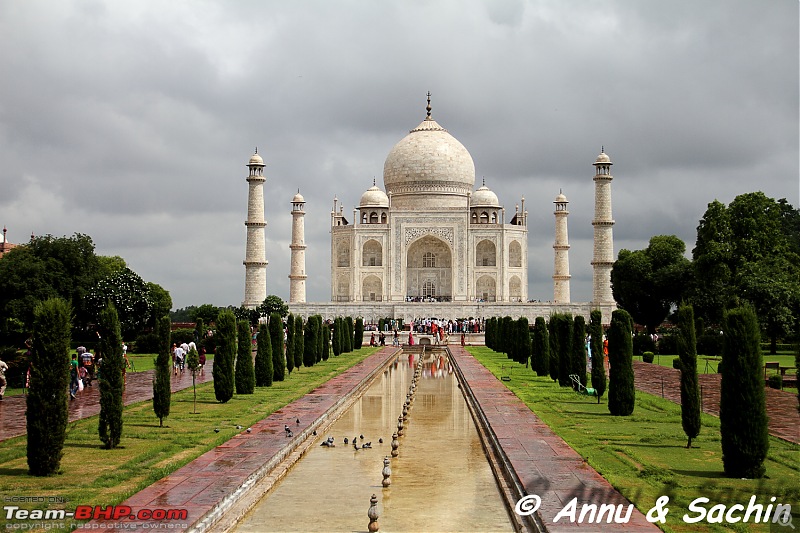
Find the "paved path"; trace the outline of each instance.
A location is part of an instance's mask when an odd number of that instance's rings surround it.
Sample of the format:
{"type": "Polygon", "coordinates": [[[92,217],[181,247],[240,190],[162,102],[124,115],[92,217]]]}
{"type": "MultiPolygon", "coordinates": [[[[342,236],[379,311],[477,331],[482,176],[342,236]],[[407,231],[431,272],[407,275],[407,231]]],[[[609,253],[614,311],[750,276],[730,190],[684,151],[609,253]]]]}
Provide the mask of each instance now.
{"type": "MultiPolygon", "coordinates": [[[[10,438],[26,434],[26,397],[22,395],[6,396],[0,404],[0,441],[10,438]]],[[[153,394],[152,387],[154,369],[142,372],[128,373],[126,387],[123,396],[124,405],[152,399],[153,394]]],[[[69,422],[99,414],[100,410],[99,397],[99,386],[95,380],[93,386],[86,388],[78,394],[75,400],[71,400],[69,404],[69,422]]],[[[184,373],[171,377],[171,389],[175,392],[192,386],[192,377],[190,372],[186,371],[184,373]]],[[[197,384],[213,380],[211,370],[213,365],[207,363],[204,375],[197,375],[197,384]]]]}
{"type": "MultiPolygon", "coordinates": [[[[797,408],[797,395],[792,391],[782,391],[766,387],[766,409],[769,420],[768,424],[770,434],[793,443],[800,443],[800,415],[797,408]]],[[[676,369],[665,367],[659,365],[634,361],[635,384],[637,389],[668,399],[680,405],[680,371],[676,369]]],[[[719,417],[721,374],[699,374],[699,382],[701,389],[702,411],[719,417]]]]}
{"type": "Polygon", "coordinates": [[[539,513],[548,531],[660,531],[657,527],[647,521],[641,512],[633,507],[630,521],[626,524],[582,524],[566,522],[564,518],[554,524],[553,519],[573,498],[577,498],[577,509],[579,513],[584,503],[597,505],[604,504],[623,505],[625,510],[630,503],[589,465],[562,439],[553,433],[548,426],[499,380],[461,346],[449,346],[455,361],[463,374],[520,482],[528,495],[538,495],[542,501],[539,513]]]}

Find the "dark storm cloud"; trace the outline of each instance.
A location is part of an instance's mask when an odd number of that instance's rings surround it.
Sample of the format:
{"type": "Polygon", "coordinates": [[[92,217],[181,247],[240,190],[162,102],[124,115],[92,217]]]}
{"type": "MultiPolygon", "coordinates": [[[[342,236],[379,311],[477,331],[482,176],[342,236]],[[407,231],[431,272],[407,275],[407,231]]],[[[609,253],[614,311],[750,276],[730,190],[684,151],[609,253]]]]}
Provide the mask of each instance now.
{"type": "Polygon", "coordinates": [[[0,213],[13,241],[24,241],[31,232],[61,235],[80,231],[92,235],[99,253],[123,256],[140,275],[169,289],[177,307],[199,303],[240,304],[243,294],[247,161],[256,145],[266,161],[268,292],[288,297],[290,200],[299,187],[306,199],[308,300],[330,299],[329,224],[333,196],[339,196],[347,216],[374,178],[382,188],[383,160],[393,145],[424,118],[425,91],[433,92],[433,116],[473,154],[477,188],[483,176],[511,214],[523,195],[529,215],[529,296],[543,301],[552,298],[553,200],[561,188],[568,197],[572,299],[590,300],[594,160],[603,144],[612,158],[615,250],[643,248],[654,234],[677,234],[693,249],[695,228],[708,203],[755,190],[798,204],[798,7],[795,1],[548,2],[455,0],[387,2],[7,2],[0,4],[0,71],[4,72],[0,92],[0,213]]]}

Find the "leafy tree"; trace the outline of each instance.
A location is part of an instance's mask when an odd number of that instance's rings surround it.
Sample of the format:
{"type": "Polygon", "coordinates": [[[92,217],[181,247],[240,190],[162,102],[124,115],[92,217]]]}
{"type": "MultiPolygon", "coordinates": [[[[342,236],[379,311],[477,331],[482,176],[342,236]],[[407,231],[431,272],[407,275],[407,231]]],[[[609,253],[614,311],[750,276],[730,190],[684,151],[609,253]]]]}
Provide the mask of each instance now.
{"type": "MultiPolygon", "coordinates": [[[[317,359],[321,346],[319,340],[320,333],[318,320],[316,315],[308,317],[308,318],[304,327],[304,345],[302,362],[303,366],[310,367],[314,365],[317,359]]],[[[319,356],[321,359],[321,354],[319,356]]]]}
{"type": "Polygon", "coordinates": [[[352,317],[349,316],[345,318],[344,323],[345,330],[343,331],[344,335],[344,347],[343,351],[346,353],[352,352],[353,350],[354,323],[352,317]]]}
{"type": "Polygon", "coordinates": [[[608,333],[608,345],[610,369],[609,375],[608,407],[611,414],[617,416],[628,416],[633,413],[635,405],[635,386],[632,362],[632,338],[631,334],[633,322],[631,316],[625,310],[619,309],[613,312],[610,327],[608,333]]]}
{"type": "Polygon", "coordinates": [[[241,306],[237,308],[231,308],[237,320],[245,320],[254,327],[257,326],[260,319],[260,314],[258,310],[253,308],[249,308],[244,306],[241,306]]]}
{"type": "Polygon", "coordinates": [[[342,331],[342,321],[340,317],[336,317],[332,326],[332,349],[334,356],[338,356],[342,351],[341,343],[342,331]]]}
{"type": "Polygon", "coordinates": [[[45,476],[58,473],[62,456],[68,420],[68,402],[66,392],[69,385],[70,360],[69,353],[72,313],[70,304],[62,298],[52,298],[44,301],[37,305],[34,311],[34,330],[31,363],[30,385],[26,399],[27,447],[27,459],[30,475],[45,476]]]}
{"type": "Polygon", "coordinates": [[[571,374],[577,375],[580,382],[585,387],[587,383],[586,367],[587,363],[587,356],[585,343],[586,333],[585,320],[583,316],[577,315],[573,323],[571,349],[571,374]]]}
{"type": "Polygon", "coordinates": [[[286,364],[284,354],[284,334],[281,316],[276,312],[270,313],[269,326],[269,330],[272,350],[273,372],[273,381],[284,381],[285,377],[285,366],[286,364]]]}
{"type": "Polygon", "coordinates": [[[531,366],[538,376],[544,376],[548,375],[549,365],[549,337],[546,323],[544,317],[537,317],[534,323],[534,329],[532,345],[532,349],[531,366]]]}
{"type": "Polygon", "coordinates": [[[25,332],[32,330],[35,307],[39,302],[59,296],[71,303],[76,325],[84,325],[89,321],[85,316],[85,299],[90,290],[101,278],[103,274],[91,237],[77,233],[70,237],[55,237],[47,235],[34,238],[25,246],[19,246],[4,254],[0,261],[0,316],[16,319],[23,323],[25,332]]]}
{"type": "Polygon", "coordinates": [[[186,364],[188,368],[192,375],[193,391],[193,413],[197,414],[196,407],[196,375],[199,370],[199,355],[197,351],[194,347],[191,347],[187,355],[186,360],[186,364]]]}
{"type": "Polygon", "coordinates": [[[295,318],[295,344],[293,352],[294,366],[299,369],[303,363],[303,356],[305,348],[304,327],[302,316],[298,315],[295,318]]]}
{"type": "Polygon", "coordinates": [[[294,363],[295,341],[296,332],[295,334],[296,322],[293,314],[289,314],[287,318],[286,331],[286,361],[287,369],[290,375],[295,365],[294,363]]]}
{"type": "Polygon", "coordinates": [[[171,329],[171,322],[168,316],[163,316],[156,322],[156,334],[158,341],[158,349],[155,361],[155,372],[153,384],[153,408],[156,415],[159,419],[159,426],[163,428],[163,419],[169,416],[171,400],[171,373],[170,369],[171,329]]]}
{"type": "Polygon", "coordinates": [[[225,403],[233,397],[234,391],[234,361],[236,353],[236,339],[237,321],[235,316],[231,310],[227,309],[218,314],[216,333],[216,349],[213,368],[213,377],[215,396],[218,402],[225,403]]]}
{"type": "Polygon", "coordinates": [[[778,339],[797,328],[797,312],[800,308],[800,232],[800,212],[787,203],[785,199],[776,201],[760,192],[738,195],[728,206],[716,201],[710,204],[697,229],[697,242],[693,252],[693,267],[697,283],[692,296],[692,302],[699,315],[712,323],[719,323],[725,309],[737,306],[740,300],[748,301],[753,306],[762,328],[772,345],[770,351],[774,353],[778,339]]]}
{"type": "Polygon", "coordinates": [[[720,430],[723,466],[726,476],[738,478],[762,478],[765,473],[764,463],[769,447],[769,441],[763,377],[763,366],[760,348],[760,337],[757,318],[751,307],[745,306],[727,312],[724,321],[725,333],[720,395],[720,430]]]}
{"type": "Polygon", "coordinates": [[[695,326],[693,309],[691,305],[682,304],[677,310],[677,348],[680,359],[681,383],[680,381],[681,401],[682,427],[688,439],[686,448],[691,448],[692,439],[696,438],[699,434],[701,426],[701,417],[700,400],[697,370],[697,362],[695,326]]]}
{"type": "Polygon", "coordinates": [[[99,324],[101,337],[100,350],[103,359],[99,382],[100,390],[99,438],[108,450],[118,447],[122,435],[123,419],[123,399],[124,385],[123,376],[124,360],[122,352],[122,339],[119,319],[114,304],[110,303],[99,314],[99,324]]]}
{"type": "Polygon", "coordinates": [[[215,323],[219,314],[221,309],[211,304],[202,304],[190,313],[191,321],[203,320],[207,324],[215,323]]]}
{"type": "Polygon", "coordinates": [[[265,386],[272,386],[273,378],[273,368],[272,345],[269,334],[269,331],[266,324],[262,323],[259,326],[257,338],[257,352],[255,362],[255,374],[256,386],[262,387],[265,386]]]}
{"type": "Polygon", "coordinates": [[[272,313],[277,313],[282,319],[288,315],[288,305],[279,297],[275,295],[269,295],[264,300],[257,308],[258,311],[261,316],[271,316],[272,313]]]}
{"type": "MultiPolygon", "coordinates": [[[[363,343],[364,327],[363,319],[360,317],[358,317],[355,322],[354,344],[353,345],[355,349],[360,349],[363,343]]],[[[383,331],[382,327],[379,327],[380,331],[383,331]]]]}
{"type": "Polygon", "coordinates": [[[651,335],[655,333],[656,327],[665,320],[673,306],[680,302],[691,280],[691,262],[684,257],[685,243],[674,235],[652,236],[646,249],[637,251],[621,250],[611,272],[612,289],[614,297],[620,307],[628,311],[637,323],[645,325],[651,335]]]}
{"type": "MultiPolygon", "coordinates": [[[[110,301],[116,308],[119,318],[122,333],[126,336],[133,336],[145,326],[150,318],[152,307],[148,285],[132,270],[125,268],[99,281],[86,297],[86,305],[96,313],[101,312],[110,301]]],[[[100,315],[94,314],[98,321],[100,315]]],[[[90,316],[94,313],[90,312],[90,316]]]]}
{"type": "Polygon", "coordinates": [[[98,278],[101,279],[107,277],[124,269],[127,268],[127,263],[121,256],[96,256],[98,263],[98,278]]]}
{"type": "Polygon", "coordinates": [[[560,348],[559,339],[556,330],[559,320],[560,314],[556,313],[556,314],[551,315],[548,325],[549,357],[548,369],[550,378],[554,381],[558,381],[559,371],[559,360],[558,355],[560,348]]]}
{"type": "Polygon", "coordinates": [[[237,354],[235,366],[235,386],[237,394],[253,394],[255,387],[255,377],[252,353],[251,331],[249,322],[245,320],[238,321],[237,342],[237,354]]]}
{"type": "Polygon", "coordinates": [[[146,286],[148,290],[148,299],[151,304],[150,317],[151,315],[150,321],[153,326],[160,316],[161,317],[169,314],[172,307],[172,300],[169,292],[159,285],[147,281],[146,286]]]}
{"type": "Polygon", "coordinates": [[[598,403],[606,390],[606,377],[603,344],[602,314],[600,310],[593,310],[590,315],[590,344],[592,364],[592,387],[594,388],[598,403]]]}

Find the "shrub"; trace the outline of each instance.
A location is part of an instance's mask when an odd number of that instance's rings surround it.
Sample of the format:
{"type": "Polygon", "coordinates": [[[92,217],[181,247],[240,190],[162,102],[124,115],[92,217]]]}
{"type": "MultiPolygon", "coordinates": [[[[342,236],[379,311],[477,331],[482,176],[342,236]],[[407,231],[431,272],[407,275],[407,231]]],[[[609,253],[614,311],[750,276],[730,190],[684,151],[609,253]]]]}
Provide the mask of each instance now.
{"type": "Polygon", "coordinates": [[[273,378],[273,369],[272,346],[268,328],[266,324],[262,323],[259,326],[257,338],[257,351],[254,368],[256,385],[260,387],[267,386],[272,386],[273,378]]]}
{"type": "Polygon", "coordinates": [[[722,352],[723,336],[716,334],[703,334],[697,340],[697,353],[714,357],[719,356],[722,352]]]}
{"type": "Polygon", "coordinates": [[[610,369],[609,377],[608,407],[611,414],[617,416],[627,416],[633,413],[635,405],[635,390],[634,375],[632,365],[632,339],[631,335],[632,323],[631,317],[626,311],[619,309],[613,312],[610,327],[608,333],[608,345],[610,369]]]}
{"type": "Polygon", "coordinates": [[[605,367],[605,356],[603,348],[603,339],[602,314],[600,310],[593,310],[590,315],[590,345],[592,361],[592,386],[595,390],[597,397],[598,403],[600,403],[600,399],[606,391],[607,383],[605,367]]]}
{"type": "Polygon", "coordinates": [[[655,357],[653,352],[649,351],[642,353],[643,361],[646,363],[653,363],[655,357]]]}
{"type": "Polygon", "coordinates": [[[677,333],[676,338],[679,357],[681,364],[681,380],[680,384],[681,400],[682,427],[688,439],[686,448],[691,448],[692,439],[698,437],[701,426],[701,415],[699,389],[697,370],[697,358],[694,327],[695,323],[692,305],[681,305],[677,312],[677,333]]]}
{"type": "Polygon", "coordinates": [[[235,366],[235,388],[237,394],[253,394],[255,387],[255,375],[253,363],[250,322],[246,320],[238,320],[237,343],[237,354],[235,366]]]}
{"type": "Polygon", "coordinates": [[[677,354],[677,349],[676,342],[674,336],[670,335],[664,335],[659,338],[657,346],[657,352],[662,355],[673,355],[677,354]]]}
{"type": "Polygon", "coordinates": [[[122,338],[119,319],[114,305],[110,301],[108,306],[99,313],[99,322],[101,338],[101,355],[103,359],[99,382],[100,388],[100,410],[98,431],[100,439],[108,450],[117,447],[121,439],[123,420],[123,394],[124,388],[123,375],[124,361],[122,353],[122,338]]]}
{"type": "Polygon", "coordinates": [[[643,355],[646,351],[652,352],[656,352],[656,344],[650,335],[645,333],[639,333],[634,336],[633,341],[633,355],[643,355]]]}
{"type": "Polygon", "coordinates": [[[234,360],[236,352],[236,334],[237,324],[235,316],[231,310],[227,309],[220,312],[217,319],[217,330],[215,335],[217,339],[217,351],[214,359],[213,370],[213,379],[215,395],[217,401],[224,403],[230,400],[234,393],[234,360]]]}
{"type": "Polygon", "coordinates": [[[172,342],[179,345],[183,343],[188,343],[193,341],[195,337],[195,330],[192,328],[180,328],[175,330],[171,332],[172,342]]]}
{"type": "Polygon", "coordinates": [[[171,332],[171,321],[168,315],[158,319],[156,323],[156,331],[154,334],[157,340],[155,365],[155,374],[153,384],[153,407],[155,414],[159,419],[159,427],[163,427],[163,419],[169,416],[171,400],[171,370],[170,366],[171,332]]]}
{"type": "Polygon", "coordinates": [[[30,474],[37,476],[53,475],[59,471],[63,450],[68,420],[68,403],[66,391],[69,385],[70,360],[69,353],[72,311],[68,302],[59,298],[53,298],[37,304],[34,310],[34,332],[31,364],[31,378],[30,387],[26,400],[27,444],[27,461],[30,474]]]}
{"type": "Polygon", "coordinates": [[[672,365],[674,369],[676,369],[680,370],[681,368],[681,362],[679,357],[674,357],[673,360],[672,365]]]}
{"type": "Polygon", "coordinates": [[[730,311],[725,315],[723,329],[725,334],[720,396],[720,429],[723,464],[725,475],[736,478],[761,478],[766,473],[764,464],[769,446],[769,440],[765,402],[765,393],[763,379],[763,365],[760,348],[760,335],[758,321],[752,307],[741,307],[730,311]]]}
{"type": "Polygon", "coordinates": [[[159,336],[154,332],[150,332],[146,333],[143,333],[138,336],[131,347],[131,353],[148,354],[158,353],[159,349],[159,336]]]}
{"type": "Polygon", "coordinates": [[[778,375],[773,375],[768,378],[769,387],[773,389],[782,390],[782,376],[778,375]]]}

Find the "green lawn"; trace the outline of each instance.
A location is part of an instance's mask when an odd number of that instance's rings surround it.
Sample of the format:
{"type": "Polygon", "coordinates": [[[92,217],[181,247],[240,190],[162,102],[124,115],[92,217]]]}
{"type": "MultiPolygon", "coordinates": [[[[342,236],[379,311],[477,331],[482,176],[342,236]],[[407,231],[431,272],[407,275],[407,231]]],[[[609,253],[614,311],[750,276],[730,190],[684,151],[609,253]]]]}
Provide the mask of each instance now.
{"type": "MultiPolygon", "coordinates": [[[[151,400],[125,407],[121,446],[113,450],[104,450],[98,436],[98,416],[69,423],[62,462],[62,474],[38,479],[27,474],[26,436],[0,442],[0,494],[19,496],[44,496],[65,498],[67,504],[53,504],[52,508],[74,509],[76,505],[107,505],[116,504],[239,433],[236,425],[248,427],[361,361],[377,349],[366,347],[351,353],[333,357],[312,367],[295,370],[282,382],[275,382],[272,387],[257,388],[253,395],[236,395],[227,403],[221,404],[214,398],[213,381],[197,386],[197,414],[193,413],[194,405],[192,387],[172,395],[171,411],[162,429],[153,412],[151,400]]],[[[42,504],[19,504],[24,508],[42,504]]]]}
{"type": "MultiPolygon", "coordinates": [[[[760,480],[729,479],[723,476],[718,418],[704,414],[701,433],[691,449],[685,449],[686,439],[682,429],[680,406],[664,399],[637,391],[635,412],[630,417],[612,417],[608,411],[605,397],[598,406],[595,398],[578,395],[570,389],[560,387],[547,377],[536,377],[534,372],[519,366],[510,381],[503,382],[597,471],[645,513],[654,506],[659,496],[670,495],[668,522],[662,526],[665,531],[713,531],[726,529],[719,525],[685,524],[682,519],[691,501],[702,496],[710,499],[707,509],[716,503],[747,503],[754,493],[763,504],[772,496],[777,496],[776,503],[789,503],[797,513],[800,502],[800,447],[772,437],[767,462],[767,478],[760,480]]],[[[469,347],[469,351],[497,377],[508,374],[509,358],[484,347],[469,347]]],[[[728,527],[738,531],[769,531],[768,526],[741,525],[728,527]]]]}
{"type": "MultiPolygon", "coordinates": [[[[762,358],[764,362],[777,362],[783,367],[789,367],[785,375],[796,375],[795,356],[787,354],[769,355],[763,354],[762,358]]],[[[717,373],[719,364],[721,357],[701,356],[698,356],[698,373],[717,373]]],[[[655,355],[652,363],[672,368],[673,361],[678,355],[655,355]]],[[[767,376],[780,373],[771,369],[767,371],[767,376]]],[[[634,356],[634,360],[642,361],[642,356],[634,356]]]]}

